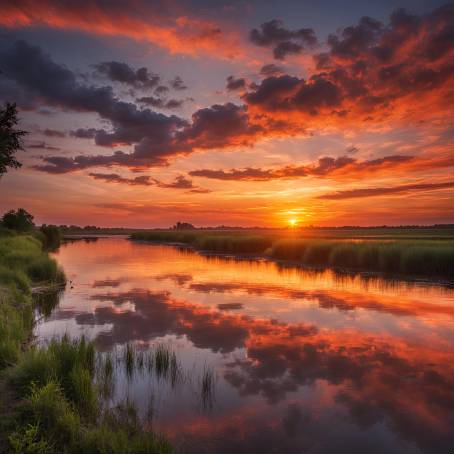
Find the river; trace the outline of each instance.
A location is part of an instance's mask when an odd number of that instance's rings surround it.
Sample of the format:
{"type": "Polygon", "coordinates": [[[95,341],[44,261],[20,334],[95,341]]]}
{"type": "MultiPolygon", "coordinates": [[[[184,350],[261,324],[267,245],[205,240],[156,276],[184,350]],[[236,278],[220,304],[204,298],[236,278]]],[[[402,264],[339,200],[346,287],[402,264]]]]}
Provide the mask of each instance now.
{"type": "Polygon", "coordinates": [[[393,281],[375,277],[305,270],[265,261],[206,256],[178,247],[135,243],[123,238],[112,237],[65,243],[54,255],[65,271],[69,282],[55,309],[36,324],[35,333],[39,343],[46,343],[54,336],[88,337],[93,340],[101,356],[111,354],[114,359],[113,388],[106,398],[106,405],[114,405],[126,398],[137,407],[143,423],[166,436],[184,453],[445,453],[454,447],[454,289],[433,283],[393,281]],[[162,346],[174,353],[177,362],[173,373],[163,373],[146,365],[147,353],[162,346]],[[122,366],[121,358],[127,345],[134,345],[137,364],[132,371],[122,366]]]}

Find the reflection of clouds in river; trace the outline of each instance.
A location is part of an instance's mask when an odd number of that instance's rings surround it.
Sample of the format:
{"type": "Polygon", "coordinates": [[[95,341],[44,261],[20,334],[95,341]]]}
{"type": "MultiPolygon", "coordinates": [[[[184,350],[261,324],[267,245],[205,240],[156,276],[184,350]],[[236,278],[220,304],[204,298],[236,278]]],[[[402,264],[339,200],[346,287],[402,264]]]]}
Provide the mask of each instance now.
{"type": "MultiPolygon", "coordinates": [[[[247,349],[247,358],[227,360],[223,378],[243,396],[262,396],[271,404],[276,405],[304,386],[312,386],[320,379],[336,387],[335,401],[348,409],[352,422],[362,428],[369,428],[375,424],[384,423],[406,438],[416,440],[421,447],[437,446],[441,450],[454,440],[454,434],[450,431],[454,423],[454,359],[452,354],[411,346],[400,340],[375,336],[352,331],[320,331],[312,325],[286,323],[213,310],[203,306],[174,300],[166,293],[153,293],[141,290],[99,295],[92,298],[112,302],[114,306],[97,308],[94,313],[78,314],[75,319],[81,324],[96,325],[111,324],[111,332],[98,334],[96,341],[103,348],[107,349],[118,343],[133,341],[148,341],[167,334],[183,335],[197,347],[224,353],[243,347],[247,349]],[[126,302],[134,304],[135,311],[121,309],[121,305],[126,302]]],[[[291,431],[293,426],[290,418],[287,429],[291,431]]],[[[299,411],[292,409],[294,419],[299,411]]]]}

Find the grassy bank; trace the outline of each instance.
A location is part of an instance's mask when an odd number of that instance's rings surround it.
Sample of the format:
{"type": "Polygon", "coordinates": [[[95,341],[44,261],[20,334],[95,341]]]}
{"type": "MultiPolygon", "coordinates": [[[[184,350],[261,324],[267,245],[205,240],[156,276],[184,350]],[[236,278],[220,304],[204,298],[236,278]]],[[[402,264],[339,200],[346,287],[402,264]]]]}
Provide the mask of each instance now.
{"type": "Polygon", "coordinates": [[[180,243],[188,244],[199,250],[222,253],[243,254],[260,254],[278,260],[292,261],[304,266],[327,267],[405,275],[424,276],[438,278],[454,278],[454,240],[416,240],[397,238],[387,240],[367,241],[357,241],[341,238],[335,239],[299,238],[296,233],[284,239],[275,232],[259,235],[246,232],[234,232],[228,236],[225,231],[217,234],[200,231],[150,231],[131,234],[131,240],[142,241],[180,243]]]}
{"type": "Polygon", "coordinates": [[[84,340],[72,341],[67,338],[53,341],[47,348],[27,347],[32,332],[36,300],[32,299],[32,286],[62,284],[66,279],[55,261],[44,251],[42,242],[30,235],[19,235],[3,230],[0,235],[0,452],[45,454],[60,453],[163,453],[172,452],[168,443],[141,428],[136,412],[127,404],[108,410],[102,408],[99,397],[100,393],[94,381],[95,363],[94,346],[84,340]]]}
{"type": "Polygon", "coordinates": [[[62,284],[65,278],[57,263],[44,252],[40,241],[30,236],[19,235],[0,236],[0,365],[0,369],[13,364],[18,360],[22,344],[29,338],[33,323],[33,304],[31,296],[31,289],[33,285],[45,283],[62,284]]]}

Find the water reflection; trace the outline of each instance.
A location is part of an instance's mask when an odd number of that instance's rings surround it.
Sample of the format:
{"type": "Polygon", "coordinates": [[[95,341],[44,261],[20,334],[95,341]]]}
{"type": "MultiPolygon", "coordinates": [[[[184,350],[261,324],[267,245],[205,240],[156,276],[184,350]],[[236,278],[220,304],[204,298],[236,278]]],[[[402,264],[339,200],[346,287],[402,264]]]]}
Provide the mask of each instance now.
{"type": "Polygon", "coordinates": [[[449,452],[454,443],[454,294],[450,288],[419,283],[402,283],[358,276],[339,276],[329,272],[309,272],[281,267],[267,262],[201,256],[187,250],[131,243],[123,239],[101,239],[95,243],[72,243],[63,247],[56,256],[73,282],[73,289],[66,289],[59,306],[37,328],[36,333],[43,342],[56,334],[85,334],[94,339],[104,358],[112,359],[100,370],[114,382],[110,390],[112,401],[126,397],[136,402],[146,423],[165,432],[183,452],[271,452],[288,453],[373,452],[438,453],[449,452]],[[161,354],[156,367],[156,354],[161,354]]]}

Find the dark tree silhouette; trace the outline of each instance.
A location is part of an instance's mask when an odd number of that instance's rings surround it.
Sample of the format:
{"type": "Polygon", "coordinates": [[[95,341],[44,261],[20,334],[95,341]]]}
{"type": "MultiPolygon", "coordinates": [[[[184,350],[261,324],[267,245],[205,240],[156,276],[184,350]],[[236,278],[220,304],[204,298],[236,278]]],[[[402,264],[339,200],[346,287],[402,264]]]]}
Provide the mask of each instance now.
{"type": "Polygon", "coordinates": [[[35,226],[33,219],[34,217],[23,208],[19,208],[17,211],[13,210],[9,211],[2,216],[1,221],[2,226],[9,229],[18,231],[23,232],[32,230],[35,226]]]}
{"type": "Polygon", "coordinates": [[[22,165],[15,157],[16,152],[23,149],[22,142],[22,138],[27,132],[15,128],[18,122],[16,104],[7,103],[4,108],[5,109],[0,110],[0,177],[6,172],[8,167],[14,168],[18,168],[22,165]]]}

